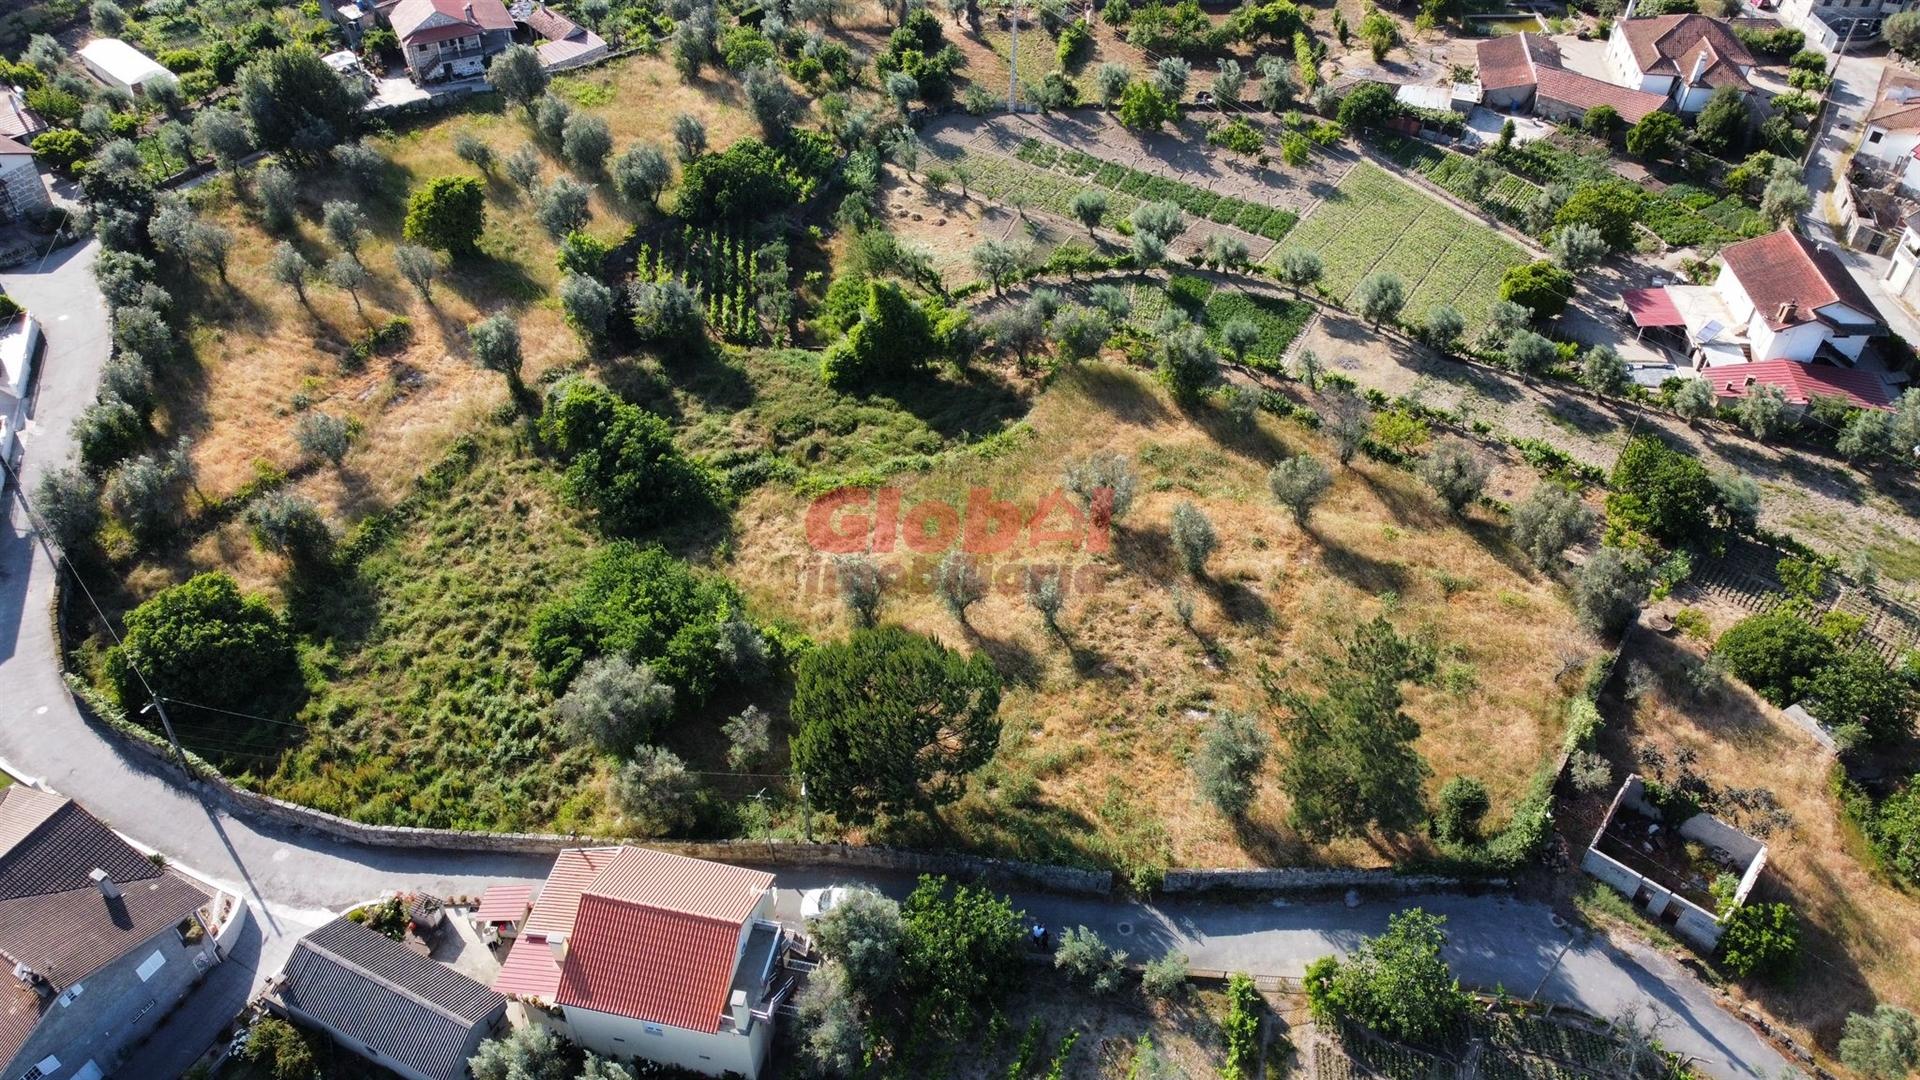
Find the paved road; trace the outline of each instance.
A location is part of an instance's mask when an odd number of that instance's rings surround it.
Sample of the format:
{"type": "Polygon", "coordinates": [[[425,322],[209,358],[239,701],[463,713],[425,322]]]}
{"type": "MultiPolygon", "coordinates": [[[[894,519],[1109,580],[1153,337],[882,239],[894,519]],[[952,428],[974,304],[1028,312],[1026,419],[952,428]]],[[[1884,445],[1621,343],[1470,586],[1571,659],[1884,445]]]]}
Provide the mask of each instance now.
{"type": "MultiPolygon", "coordinates": [[[[0,701],[0,758],[68,795],[131,836],[248,898],[256,916],[233,955],[165,1026],[142,1055],[140,1076],[169,1076],[190,1063],[256,988],[262,975],[277,970],[297,938],[344,905],[399,887],[472,894],[497,881],[543,881],[550,860],[517,856],[366,848],[240,819],[177,785],[144,756],[122,754],[81,719],[60,681],[49,618],[53,567],[13,499],[0,538],[0,701]]],[[[1298,976],[1309,961],[1382,929],[1390,912],[1417,903],[1449,916],[1454,960],[1466,981],[1612,1016],[1626,1005],[1649,1004],[1676,1019],[1667,1045],[1697,1057],[1717,1077],[1777,1076],[1786,1064],[1749,1029],[1717,1008],[1705,989],[1669,961],[1649,951],[1568,938],[1545,908],[1502,897],[1434,896],[1368,904],[1176,902],[1151,905],[1019,893],[1014,901],[1050,926],[1089,925],[1144,958],[1177,948],[1196,966],[1298,976]]],[[[0,274],[0,284],[46,323],[48,343],[35,409],[24,434],[26,483],[68,458],[70,423],[90,399],[107,352],[105,313],[88,275],[93,249],[71,249],[21,273],[0,274]]],[[[830,882],[823,874],[785,872],[780,885],[800,889],[830,882]]],[[[911,886],[904,878],[878,878],[873,883],[897,894],[911,886]]]]}

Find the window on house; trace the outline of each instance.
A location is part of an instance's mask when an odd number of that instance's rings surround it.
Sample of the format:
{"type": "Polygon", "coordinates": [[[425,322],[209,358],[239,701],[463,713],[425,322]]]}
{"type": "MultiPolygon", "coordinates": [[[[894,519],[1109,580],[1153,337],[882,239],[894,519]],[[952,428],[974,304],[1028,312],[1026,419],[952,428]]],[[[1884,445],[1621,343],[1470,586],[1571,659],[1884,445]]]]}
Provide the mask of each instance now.
{"type": "Polygon", "coordinates": [[[1878,144],[1882,139],[1885,132],[1874,131],[1869,134],[1867,142],[1870,144],[1878,144]]]}

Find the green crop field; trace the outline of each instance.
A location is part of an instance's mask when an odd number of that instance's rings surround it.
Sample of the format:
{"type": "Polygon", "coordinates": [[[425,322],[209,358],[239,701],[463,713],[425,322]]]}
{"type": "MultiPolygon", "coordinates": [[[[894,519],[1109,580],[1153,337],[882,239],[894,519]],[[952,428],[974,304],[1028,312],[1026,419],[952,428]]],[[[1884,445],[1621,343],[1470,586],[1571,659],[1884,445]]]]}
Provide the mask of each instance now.
{"type": "Polygon", "coordinates": [[[1406,318],[1419,320],[1434,304],[1452,304],[1472,328],[1487,320],[1500,278],[1508,267],[1529,261],[1527,255],[1517,244],[1364,161],[1353,169],[1330,196],[1292,231],[1288,244],[1318,251],[1326,266],[1321,288],[1336,300],[1345,301],[1359,281],[1376,270],[1396,273],[1407,287],[1406,318]]]}

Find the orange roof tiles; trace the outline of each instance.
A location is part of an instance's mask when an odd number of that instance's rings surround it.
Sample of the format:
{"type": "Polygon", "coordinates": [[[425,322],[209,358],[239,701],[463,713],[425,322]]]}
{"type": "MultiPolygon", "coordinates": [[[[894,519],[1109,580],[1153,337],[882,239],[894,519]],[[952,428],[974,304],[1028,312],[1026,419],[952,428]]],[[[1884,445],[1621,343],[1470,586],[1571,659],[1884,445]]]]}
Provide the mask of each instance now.
{"type": "Polygon", "coordinates": [[[590,1009],[701,1032],[717,1032],[727,1004],[742,924],[590,894],[583,898],[555,1001],[562,1006],[590,1009]]]}
{"type": "Polygon", "coordinates": [[[1836,256],[1785,228],[1777,232],[1730,245],[1720,252],[1726,268],[1735,275],[1759,314],[1774,331],[1818,320],[1817,308],[1840,303],[1867,317],[1878,319],[1878,310],[1836,256]],[[1794,304],[1789,318],[1781,318],[1783,304],[1794,304]]]}

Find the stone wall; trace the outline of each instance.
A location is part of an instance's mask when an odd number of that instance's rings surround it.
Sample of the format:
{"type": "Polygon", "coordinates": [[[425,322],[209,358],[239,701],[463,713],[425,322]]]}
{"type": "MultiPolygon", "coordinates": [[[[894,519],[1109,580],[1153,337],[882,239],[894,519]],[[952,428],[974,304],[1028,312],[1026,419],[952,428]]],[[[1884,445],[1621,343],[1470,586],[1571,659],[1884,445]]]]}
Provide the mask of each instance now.
{"type": "Polygon", "coordinates": [[[1221,889],[1266,892],[1303,892],[1356,888],[1409,892],[1457,887],[1459,879],[1434,875],[1403,875],[1384,869],[1257,868],[1251,869],[1219,868],[1215,869],[1174,869],[1166,872],[1161,889],[1164,893],[1195,893],[1221,889]]]}

